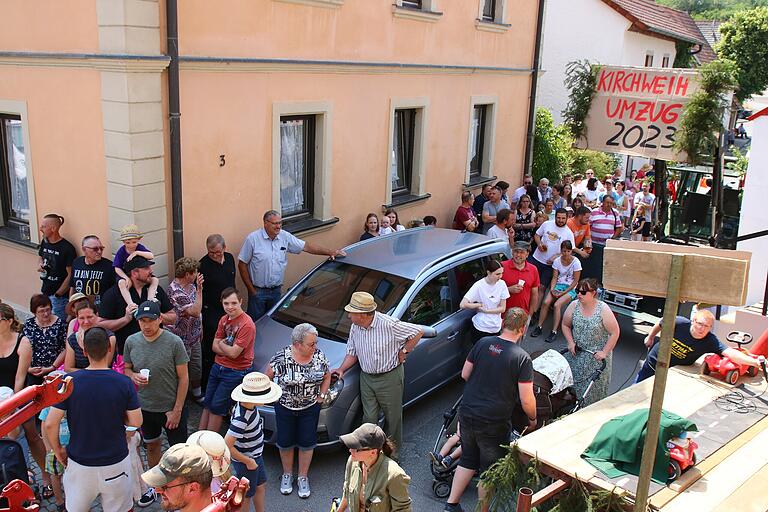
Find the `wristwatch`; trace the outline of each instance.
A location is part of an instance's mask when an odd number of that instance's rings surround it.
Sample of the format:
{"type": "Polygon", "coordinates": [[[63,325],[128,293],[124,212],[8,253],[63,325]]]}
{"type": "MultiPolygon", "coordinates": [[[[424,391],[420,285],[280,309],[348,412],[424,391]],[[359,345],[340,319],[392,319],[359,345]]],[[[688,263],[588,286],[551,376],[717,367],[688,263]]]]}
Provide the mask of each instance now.
{"type": "Polygon", "coordinates": [[[410,352],[404,347],[402,349],[401,347],[401,351],[405,354],[407,354],[410,352]]]}

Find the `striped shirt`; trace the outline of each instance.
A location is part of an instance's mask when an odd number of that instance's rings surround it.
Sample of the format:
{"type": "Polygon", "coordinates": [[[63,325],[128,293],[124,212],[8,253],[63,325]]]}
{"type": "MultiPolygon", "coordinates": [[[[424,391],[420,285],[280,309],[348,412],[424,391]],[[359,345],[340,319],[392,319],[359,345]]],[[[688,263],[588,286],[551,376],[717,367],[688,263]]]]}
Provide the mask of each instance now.
{"type": "Polygon", "coordinates": [[[234,447],[244,455],[255,459],[262,455],[264,442],[263,435],[263,420],[260,415],[257,408],[251,409],[247,409],[239,403],[236,406],[232,416],[229,429],[226,435],[235,438],[234,447]]]}
{"type": "Polygon", "coordinates": [[[601,209],[595,209],[591,211],[590,220],[590,224],[591,236],[593,243],[605,244],[606,240],[613,237],[615,230],[622,227],[622,223],[619,214],[613,209],[609,212],[605,212],[601,209]]]}
{"type": "Polygon", "coordinates": [[[407,341],[421,332],[418,326],[395,319],[376,311],[371,325],[366,329],[355,324],[351,325],[347,346],[347,354],[357,356],[362,371],[369,374],[378,374],[390,371],[399,366],[398,354],[407,341]]]}

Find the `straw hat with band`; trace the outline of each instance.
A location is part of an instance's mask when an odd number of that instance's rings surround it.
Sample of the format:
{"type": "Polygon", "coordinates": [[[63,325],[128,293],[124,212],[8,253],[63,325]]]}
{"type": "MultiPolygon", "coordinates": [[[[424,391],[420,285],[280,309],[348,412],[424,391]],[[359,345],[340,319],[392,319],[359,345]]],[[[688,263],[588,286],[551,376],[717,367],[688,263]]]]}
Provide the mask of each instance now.
{"type": "Polygon", "coordinates": [[[282,395],[282,389],[265,375],[259,372],[252,372],[243,377],[243,382],[234,389],[231,394],[231,398],[235,401],[240,402],[262,404],[272,403],[278,400],[282,395]]]}
{"type": "Polygon", "coordinates": [[[377,305],[374,298],[370,293],[364,292],[354,292],[351,297],[349,304],[344,307],[345,311],[352,313],[368,313],[376,311],[377,305]]]}
{"type": "Polygon", "coordinates": [[[231,453],[222,436],[217,432],[206,430],[202,430],[194,433],[187,438],[187,444],[199,446],[203,448],[209,457],[214,478],[215,477],[220,477],[226,473],[229,468],[231,460],[231,453]]]}
{"type": "Polygon", "coordinates": [[[68,302],[65,308],[66,314],[73,317],[75,316],[75,312],[74,308],[77,303],[82,300],[87,300],[91,306],[93,306],[93,302],[90,297],[80,292],[76,292],[69,297],[68,302]]]}
{"type": "Polygon", "coordinates": [[[139,239],[143,238],[144,234],[140,230],[135,224],[131,224],[123,227],[120,231],[119,241],[124,241],[132,239],[139,239]]]}

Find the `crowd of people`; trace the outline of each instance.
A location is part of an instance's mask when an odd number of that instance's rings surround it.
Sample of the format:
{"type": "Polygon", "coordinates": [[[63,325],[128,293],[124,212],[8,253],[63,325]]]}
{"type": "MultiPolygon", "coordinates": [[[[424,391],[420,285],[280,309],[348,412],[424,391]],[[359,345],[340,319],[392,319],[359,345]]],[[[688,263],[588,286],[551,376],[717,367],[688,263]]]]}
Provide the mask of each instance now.
{"type": "MultiPolygon", "coordinates": [[[[54,498],[60,510],[85,511],[99,495],[105,511],[123,511],[160,501],[166,510],[187,510],[206,501],[229,474],[247,477],[251,484],[248,493],[256,512],[265,510],[266,467],[263,460],[264,432],[258,405],[275,404],[277,446],[282,466],[280,493],[310,497],[309,471],[317,438],[318,417],[333,380],[359,364],[363,426],[340,439],[350,451],[339,510],[365,511],[371,496],[388,501],[382,510],[410,510],[409,478],[398,464],[402,440],[403,364],[424,333],[420,327],[381,313],[371,293],[355,291],[345,309],[351,323],[346,358],[334,369],[317,344],[318,330],[308,322],[295,326],[287,343],[261,368],[254,365],[255,322],[279,301],[289,254],[307,253],[335,258],[346,253],[302,240],[283,230],[281,214],[271,209],[263,215],[263,226],[248,235],[236,257],[228,251],[223,236],[214,233],[206,239],[207,253],[199,259],[184,257],[176,261],[167,290],[152,273],[154,253],[141,243],[144,235],[136,225],[124,226],[113,262],[106,258],[100,237],[90,234],[81,239],[81,257],[60,233],[64,218],[52,213],[42,219],[38,267],[42,291],[30,298],[31,317],[20,324],[12,307],[0,302],[0,396],[8,396],[59,371],[73,377],[74,393],[12,434],[42,470],[43,498],[54,498]],[[195,433],[188,432],[190,402],[204,408],[195,433]],[[246,288],[247,298],[235,286],[238,274],[246,288]],[[150,469],[146,472],[139,453],[143,447],[150,469]],[[160,446],[164,436],[172,447],[163,454],[160,446]],[[387,432],[377,425],[383,415],[387,432]]],[[[552,307],[554,324],[545,341],[552,342],[562,330],[575,374],[588,376],[603,359],[608,367],[587,398],[588,404],[606,397],[611,355],[619,336],[618,322],[598,296],[599,283],[582,266],[601,246],[631,225],[632,236],[649,239],[655,198],[644,181],[611,177],[599,182],[590,169],[585,176],[568,176],[554,185],[525,176],[522,186],[512,191],[506,181],[484,186],[479,197],[464,191],[451,227],[509,241],[512,259],[488,262],[485,275],[470,287],[459,307],[475,311],[472,320],[473,345],[461,375],[467,382],[459,415],[461,444],[432,455],[439,464],[460,460],[445,510],[461,510],[458,501],[473,476],[498,458],[512,410],[520,403],[531,425],[537,425],[530,356],[516,344],[528,332],[539,337],[552,307]]],[[[387,210],[381,218],[371,212],[366,218],[361,241],[405,229],[394,210],[387,210]]],[[[435,217],[429,216],[414,225],[437,225],[435,217]]],[[[644,366],[638,381],[653,372],[644,366]]],[[[709,341],[712,349],[728,350],[709,341]]],[[[694,339],[702,338],[698,324],[694,339]]]]}

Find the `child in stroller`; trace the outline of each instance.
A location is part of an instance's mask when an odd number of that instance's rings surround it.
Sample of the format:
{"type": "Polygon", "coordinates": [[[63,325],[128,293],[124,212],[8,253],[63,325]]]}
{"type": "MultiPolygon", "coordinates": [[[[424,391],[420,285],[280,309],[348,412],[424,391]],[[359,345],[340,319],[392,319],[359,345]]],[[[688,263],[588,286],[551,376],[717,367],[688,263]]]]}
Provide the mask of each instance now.
{"type": "Polygon", "coordinates": [[[460,432],[460,426],[457,421],[456,429],[456,433],[450,436],[445,442],[439,451],[434,451],[430,452],[430,456],[432,459],[434,465],[438,465],[445,469],[450,469],[459,458],[462,452],[460,432]]]}

